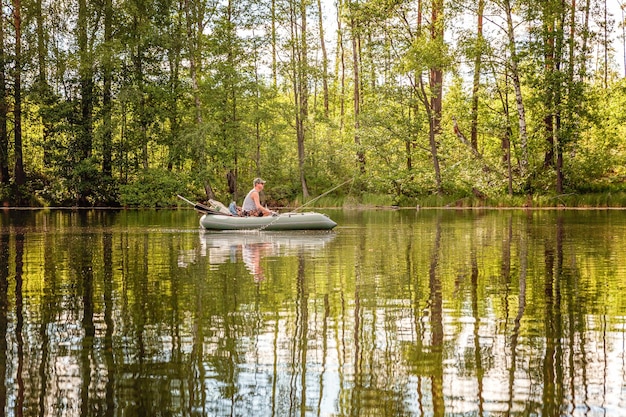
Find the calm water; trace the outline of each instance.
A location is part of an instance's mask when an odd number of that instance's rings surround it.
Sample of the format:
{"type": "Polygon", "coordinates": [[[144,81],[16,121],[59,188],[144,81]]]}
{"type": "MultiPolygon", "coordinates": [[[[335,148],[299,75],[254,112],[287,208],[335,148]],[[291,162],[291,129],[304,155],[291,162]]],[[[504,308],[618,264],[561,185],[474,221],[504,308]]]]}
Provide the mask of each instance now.
{"type": "Polygon", "coordinates": [[[8,416],[493,416],[626,416],[626,211],[328,211],[340,225],[332,232],[201,233],[193,210],[176,211],[15,211],[0,213],[0,409],[8,416]]]}

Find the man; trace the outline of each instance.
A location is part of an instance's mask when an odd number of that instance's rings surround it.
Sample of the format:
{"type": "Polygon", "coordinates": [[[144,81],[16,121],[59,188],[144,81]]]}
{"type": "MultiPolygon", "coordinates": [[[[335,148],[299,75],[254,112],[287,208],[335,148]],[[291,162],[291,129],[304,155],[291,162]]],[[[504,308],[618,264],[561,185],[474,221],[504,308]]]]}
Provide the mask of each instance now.
{"type": "Polygon", "coordinates": [[[275,213],[262,206],[260,202],[260,193],[264,188],[265,181],[260,178],[255,178],[253,182],[253,188],[246,196],[243,203],[242,208],[243,212],[245,216],[256,216],[260,217],[265,216],[275,215],[275,213]]]}

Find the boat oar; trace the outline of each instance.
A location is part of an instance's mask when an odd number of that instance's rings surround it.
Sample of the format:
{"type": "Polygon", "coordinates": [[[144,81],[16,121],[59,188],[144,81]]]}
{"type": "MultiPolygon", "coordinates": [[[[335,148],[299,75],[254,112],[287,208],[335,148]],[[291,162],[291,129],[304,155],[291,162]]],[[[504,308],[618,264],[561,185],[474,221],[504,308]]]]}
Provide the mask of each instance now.
{"type": "Polygon", "coordinates": [[[195,203],[191,201],[180,195],[177,195],[177,197],[189,204],[193,206],[195,210],[207,214],[220,214],[218,211],[214,210],[207,206],[203,205],[199,203],[195,203]]]}

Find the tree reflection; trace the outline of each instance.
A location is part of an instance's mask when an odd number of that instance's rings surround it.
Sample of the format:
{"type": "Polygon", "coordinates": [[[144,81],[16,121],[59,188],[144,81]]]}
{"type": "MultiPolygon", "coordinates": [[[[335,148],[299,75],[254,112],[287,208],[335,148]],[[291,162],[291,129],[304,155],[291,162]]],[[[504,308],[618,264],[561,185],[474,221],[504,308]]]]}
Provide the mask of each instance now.
{"type": "Polygon", "coordinates": [[[7,351],[8,311],[9,307],[8,300],[8,279],[9,275],[10,239],[8,232],[0,232],[0,409],[4,414],[7,404],[7,391],[6,386],[7,364],[7,351]]]}
{"type": "Polygon", "coordinates": [[[476,369],[476,376],[478,392],[478,413],[482,416],[484,412],[483,383],[484,375],[481,353],[482,348],[481,344],[480,335],[481,316],[479,311],[478,298],[479,270],[476,255],[475,243],[472,239],[471,258],[471,296],[472,310],[474,325],[473,333],[474,347],[474,358],[476,369]]]}
{"type": "Polygon", "coordinates": [[[48,394],[49,370],[51,342],[50,332],[48,330],[50,323],[54,322],[54,315],[57,301],[56,292],[57,269],[55,259],[55,249],[54,235],[46,233],[44,249],[44,290],[41,306],[41,322],[39,326],[39,336],[41,340],[41,357],[39,367],[40,388],[39,397],[39,416],[44,416],[46,412],[46,395],[48,394]]]}
{"type": "Polygon", "coordinates": [[[562,392],[563,377],[561,373],[562,367],[561,360],[562,356],[561,339],[562,334],[561,323],[561,302],[560,281],[561,277],[563,252],[562,243],[562,216],[558,215],[557,220],[556,235],[554,244],[547,238],[545,252],[545,284],[544,288],[545,304],[545,348],[543,368],[543,394],[542,398],[543,414],[549,417],[560,415],[559,409],[562,392]]]}
{"type": "Polygon", "coordinates": [[[442,285],[441,280],[437,273],[441,241],[441,227],[440,218],[437,217],[435,228],[435,238],[432,251],[429,272],[430,297],[429,302],[430,306],[431,338],[431,348],[434,359],[431,377],[433,410],[434,416],[441,416],[445,415],[445,403],[443,389],[443,341],[444,337],[443,322],[443,302],[442,285]]]}
{"type": "Polygon", "coordinates": [[[90,415],[91,408],[90,403],[90,388],[92,380],[92,352],[95,334],[94,317],[93,286],[93,258],[92,249],[94,243],[90,234],[81,235],[79,243],[74,246],[77,251],[74,258],[74,265],[77,283],[77,288],[82,288],[82,303],[83,311],[81,323],[83,332],[82,345],[80,357],[81,361],[81,379],[82,383],[81,396],[81,416],[86,416],[90,415]]]}
{"type": "Polygon", "coordinates": [[[106,372],[105,397],[105,417],[111,417],[115,415],[115,383],[116,379],[115,370],[115,362],[113,353],[114,321],[113,317],[114,313],[113,286],[113,236],[111,231],[106,230],[102,236],[103,258],[103,292],[105,332],[103,343],[104,350],[103,350],[106,372]]]}
{"type": "Polygon", "coordinates": [[[23,297],[23,268],[24,246],[24,235],[19,228],[15,236],[15,318],[16,322],[15,331],[15,339],[17,347],[17,365],[16,376],[17,384],[16,415],[19,417],[23,416],[25,399],[24,370],[24,342],[22,333],[24,324],[23,297]]]}
{"type": "MultiPolygon", "coordinates": [[[[336,236],[259,234],[201,236],[196,230],[159,230],[135,224],[111,227],[100,213],[39,213],[31,226],[2,226],[0,237],[0,405],[7,415],[217,415],[279,416],[284,415],[489,415],[580,415],[623,410],[620,387],[624,386],[622,283],[626,269],[613,264],[626,247],[618,238],[601,250],[607,235],[580,227],[566,213],[492,214],[459,212],[399,213],[359,212],[359,227],[340,229],[336,236]],[[254,281],[241,255],[244,243],[259,249],[265,280],[254,281]]],[[[609,225],[619,237],[626,228],[625,221],[609,225]]]]}
{"type": "MultiPolygon", "coordinates": [[[[526,230],[520,234],[519,245],[519,280],[517,313],[514,319],[514,324],[511,335],[510,348],[510,362],[508,388],[508,402],[506,411],[506,415],[510,416],[512,412],[514,397],[515,376],[517,371],[518,351],[518,342],[520,334],[521,323],[526,307],[526,286],[528,262],[528,252],[526,230]]],[[[504,262],[508,265],[510,261],[510,246],[512,242],[512,226],[510,220],[509,225],[508,239],[504,253],[504,262]]],[[[507,272],[511,269],[507,266],[503,269],[507,272]]]]}
{"type": "Polygon", "coordinates": [[[292,346],[290,372],[289,415],[303,414],[306,409],[306,401],[308,346],[309,341],[308,336],[309,330],[308,326],[309,318],[309,314],[308,303],[309,299],[307,286],[305,280],[305,262],[303,256],[298,256],[298,262],[296,282],[296,295],[294,332],[292,346]]]}

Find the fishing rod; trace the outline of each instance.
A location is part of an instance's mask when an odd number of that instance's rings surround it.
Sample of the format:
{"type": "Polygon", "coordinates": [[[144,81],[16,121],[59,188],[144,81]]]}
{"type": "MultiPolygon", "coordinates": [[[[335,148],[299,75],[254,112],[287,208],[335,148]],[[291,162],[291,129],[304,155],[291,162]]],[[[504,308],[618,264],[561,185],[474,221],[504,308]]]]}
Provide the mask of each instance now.
{"type": "Polygon", "coordinates": [[[195,210],[202,213],[209,214],[222,214],[217,211],[207,206],[203,205],[199,203],[195,203],[191,201],[180,195],[177,195],[177,197],[189,204],[193,206],[195,210]]]}
{"type": "Polygon", "coordinates": [[[333,191],[350,182],[354,180],[354,177],[336,186],[322,194],[315,198],[298,207],[292,211],[291,212],[293,213],[312,203],[317,200],[333,191]]]}

